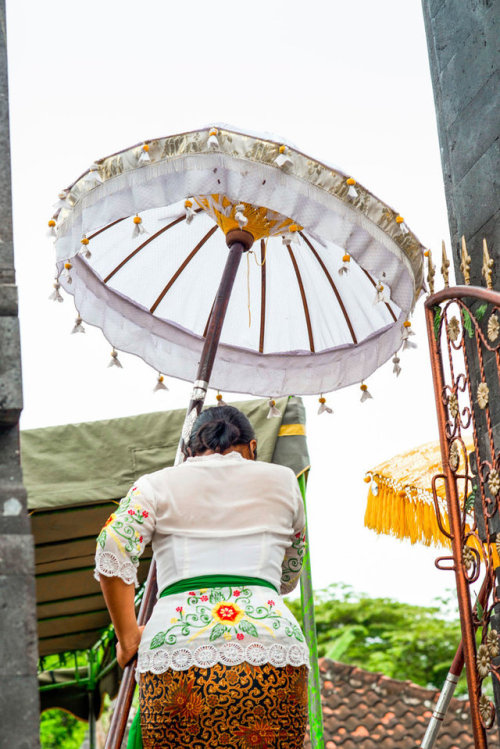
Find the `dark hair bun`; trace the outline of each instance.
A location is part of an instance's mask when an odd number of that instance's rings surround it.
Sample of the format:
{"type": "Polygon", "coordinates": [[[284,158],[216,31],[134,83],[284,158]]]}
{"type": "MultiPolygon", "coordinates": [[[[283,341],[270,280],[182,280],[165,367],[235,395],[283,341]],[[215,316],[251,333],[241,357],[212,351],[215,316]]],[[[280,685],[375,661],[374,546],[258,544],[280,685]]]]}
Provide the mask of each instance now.
{"type": "Polygon", "coordinates": [[[255,437],[255,433],[247,417],[235,407],[229,406],[219,406],[205,409],[198,417],[194,425],[188,445],[193,456],[208,451],[223,453],[231,447],[242,444],[249,444],[255,437]]]}

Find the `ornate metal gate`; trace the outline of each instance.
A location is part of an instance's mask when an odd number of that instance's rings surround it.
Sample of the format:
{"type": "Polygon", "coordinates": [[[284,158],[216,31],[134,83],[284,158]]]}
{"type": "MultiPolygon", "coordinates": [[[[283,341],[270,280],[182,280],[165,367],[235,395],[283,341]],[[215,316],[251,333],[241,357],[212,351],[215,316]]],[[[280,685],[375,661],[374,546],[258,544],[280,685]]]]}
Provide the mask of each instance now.
{"type": "MultiPolygon", "coordinates": [[[[497,709],[500,705],[500,592],[497,588],[500,568],[500,293],[491,290],[491,274],[485,272],[488,288],[465,286],[444,289],[427,298],[425,310],[441,446],[443,474],[434,477],[433,489],[438,481],[445,481],[448,518],[441,511],[434,491],[435,507],[441,531],[451,540],[453,555],[436,559],[436,567],[455,571],[462,635],[462,644],[466,669],[475,747],[488,748],[488,736],[495,720],[495,705],[484,692],[485,680],[491,675],[497,709]],[[474,450],[468,454],[465,443],[473,438],[474,450]]],[[[465,254],[465,271],[469,270],[465,254]]]]}

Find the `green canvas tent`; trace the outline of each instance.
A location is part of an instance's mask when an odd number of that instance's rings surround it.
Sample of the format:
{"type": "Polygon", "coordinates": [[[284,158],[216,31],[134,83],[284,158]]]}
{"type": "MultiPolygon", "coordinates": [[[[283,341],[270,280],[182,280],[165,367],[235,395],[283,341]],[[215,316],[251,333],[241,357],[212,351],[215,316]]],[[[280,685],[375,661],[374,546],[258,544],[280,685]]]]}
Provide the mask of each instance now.
{"type": "MultiPolygon", "coordinates": [[[[100,528],[121,498],[139,476],[173,464],[186,410],[182,409],[101,421],[73,424],[24,431],[21,435],[22,464],[35,544],[37,602],[42,708],[61,707],[82,718],[88,717],[90,695],[93,714],[99,714],[102,692],[113,694],[118,686],[119,672],[114,660],[114,647],[109,618],[99,586],[92,574],[96,537],[100,528]],[[54,668],[52,655],[80,651],[79,660],[72,656],[64,668],[54,668]],[[82,650],[86,656],[86,665],[82,666],[82,650]]],[[[291,397],[276,401],[282,418],[267,418],[268,406],[266,400],[252,400],[234,404],[249,417],[257,434],[259,459],[289,466],[303,482],[310,466],[305,433],[305,411],[301,398],[291,397]]],[[[152,551],[149,547],[142,558],[139,574],[140,583],[146,579],[152,551]]]]}

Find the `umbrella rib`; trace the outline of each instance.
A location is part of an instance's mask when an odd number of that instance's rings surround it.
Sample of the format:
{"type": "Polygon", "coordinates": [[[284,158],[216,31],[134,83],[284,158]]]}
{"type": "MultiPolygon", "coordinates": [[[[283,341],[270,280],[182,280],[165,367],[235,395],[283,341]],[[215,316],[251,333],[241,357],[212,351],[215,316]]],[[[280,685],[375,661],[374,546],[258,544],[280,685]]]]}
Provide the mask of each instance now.
{"type": "Polygon", "coordinates": [[[87,237],[89,240],[92,239],[100,234],[124,220],[126,216],[118,219],[103,227],[87,237]]]}
{"type": "MultiPolygon", "coordinates": [[[[163,233],[175,225],[186,220],[186,216],[183,215],[162,228],[157,232],[152,235],[136,248],[113,269],[104,279],[104,283],[106,283],[127,263],[141,250],[151,242],[163,233]]],[[[199,212],[203,209],[199,209],[195,212],[199,212]]]]}
{"type": "MultiPolygon", "coordinates": [[[[385,306],[386,306],[394,321],[395,322],[397,322],[397,317],[393,311],[389,303],[385,302],[385,306]]],[[[375,281],[369,273],[369,272],[362,268],[363,271],[374,287],[376,288],[377,285],[375,281]]]]}
{"type": "Polygon", "coordinates": [[[340,306],[352,338],[354,345],[358,343],[351,321],[337,287],[324,263],[319,254],[312,244],[302,231],[299,233],[309,247],[320,265],[327,278],[340,306]]]}
{"type": "Polygon", "coordinates": [[[265,324],[266,302],[266,245],[265,240],[261,239],[261,314],[259,349],[259,353],[263,353],[264,346],[265,324]]]}
{"type": "Polygon", "coordinates": [[[209,230],[186,258],[168,282],[158,297],[150,308],[150,312],[153,313],[161,302],[171,287],[184,270],[189,263],[191,261],[201,248],[215,232],[218,228],[217,223],[209,230]]]}
{"type": "Polygon", "coordinates": [[[289,244],[287,247],[295,272],[301,296],[303,305],[307,328],[308,332],[309,342],[311,352],[315,352],[311,321],[306,295],[301,276],[296,259],[289,244]]]}

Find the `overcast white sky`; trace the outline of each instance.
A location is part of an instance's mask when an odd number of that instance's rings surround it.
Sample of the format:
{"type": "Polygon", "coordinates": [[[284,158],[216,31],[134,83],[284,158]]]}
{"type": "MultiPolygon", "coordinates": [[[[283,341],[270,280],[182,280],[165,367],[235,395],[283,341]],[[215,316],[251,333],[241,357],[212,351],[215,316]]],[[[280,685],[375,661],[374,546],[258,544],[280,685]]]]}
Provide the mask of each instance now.
{"type": "MultiPolygon", "coordinates": [[[[71,3],[66,0],[12,0],[7,3],[16,262],[20,301],[25,407],[22,428],[113,417],[186,406],[190,390],[186,383],[169,381],[170,393],[152,393],[157,374],[132,356],[121,355],[124,370],[108,369],[109,346],[98,330],[88,328],[85,336],[70,336],[75,313],[71,297],[60,306],[48,301],[54,273],[54,251],[44,232],[58,192],[98,158],[142,140],[222,121],[247,129],[277,132],[311,155],[339,165],[399,211],[424,244],[438,252],[442,238],[449,239],[434,108],[420,0],[280,1],[174,3],[157,0],[71,3]]],[[[374,399],[361,405],[358,385],[328,396],[335,415],[317,417],[317,399],[307,397],[309,445],[312,465],[308,498],[310,534],[315,588],[337,581],[352,584],[357,590],[423,604],[453,585],[453,574],[435,571],[433,561],[438,551],[415,547],[368,531],[362,526],[366,497],[365,471],[383,460],[438,436],[421,301],[413,322],[419,349],[402,354],[403,374],[396,380],[389,362],[367,382],[374,399]]]]}

